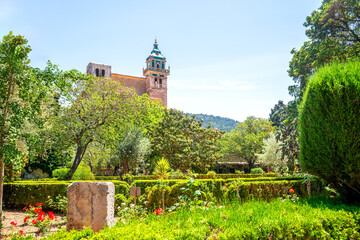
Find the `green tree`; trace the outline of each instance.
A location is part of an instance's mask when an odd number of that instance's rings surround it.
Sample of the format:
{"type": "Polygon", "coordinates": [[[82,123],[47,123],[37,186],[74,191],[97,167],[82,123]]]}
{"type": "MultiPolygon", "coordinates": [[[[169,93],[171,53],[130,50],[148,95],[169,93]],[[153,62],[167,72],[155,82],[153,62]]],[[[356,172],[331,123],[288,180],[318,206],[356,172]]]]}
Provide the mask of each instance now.
{"type": "Polygon", "coordinates": [[[270,133],[275,131],[276,129],[269,120],[254,117],[250,115],[245,121],[238,124],[236,128],[232,130],[230,134],[225,134],[219,143],[221,150],[224,154],[233,154],[240,158],[248,163],[249,169],[249,173],[254,165],[257,159],[257,155],[261,152],[263,145],[263,139],[268,137],[270,133]]]}
{"type": "Polygon", "coordinates": [[[190,169],[200,172],[203,172],[210,168],[221,156],[216,149],[216,143],[222,134],[222,132],[210,129],[209,125],[207,129],[202,127],[202,121],[196,121],[194,117],[184,116],[182,112],[174,109],[166,110],[162,121],[149,133],[149,137],[153,146],[154,151],[153,155],[162,156],[169,160],[170,166],[174,169],[179,169],[183,171],[190,169]]]}
{"type": "Polygon", "coordinates": [[[113,139],[118,126],[127,121],[136,114],[136,103],[139,99],[134,92],[130,89],[122,87],[119,83],[107,79],[97,78],[93,76],[82,75],[78,80],[77,84],[71,89],[70,96],[66,101],[58,116],[55,129],[63,145],[71,146],[75,144],[75,155],[72,167],[70,168],[68,179],[71,179],[82,159],[89,145],[98,137],[113,139]]]}
{"type": "Polygon", "coordinates": [[[290,101],[286,106],[281,100],[274,107],[271,111],[270,116],[270,120],[274,121],[273,125],[277,127],[276,138],[281,143],[282,155],[282,160],[287,159],[287,166],[290,172],[292,172],[298,159],[299,152],[300,148],[298,138],[299,138],[298,123],[298,111],[296,101],[290,101]]]}
{"type": "Polygon", "coordinates": [[[112,160],[115,165],[119,165],[120,175],[126,174],[130,171],[134,172],[138,172],[138,167],[145,167],[145,159],[149,154],[151,150],[150,140],[144,136],[142,129],[133,125],[126,130],[124,137],[117,142],[115,152],[113,153],[112,160]]]}
{"type": "Polygon", "coordinates": [[[0,141],[0,210],[2,210],[3,178],[4,176],[4,164],[11,164],[15,167],[20,166],[24,158],[24,154],[19,150],[19,144],[23,135],[23,129],[26,124],[35,124],[41,127],[42,124],[40,116],[42,111],[41,106],[48,95],[54,93],[54,91],[63,92],[68,84],[67,79],[71,79],[71,72],[64,73],[60,71],[53,65],[49,61],[45,70],[30,67],[30,61],[27,56],[31,50],[27,40],[22,35],[15,36],[11,31],[8,35],[4,36],[0,44],[0,141]]]}
{"type": "Polygon", "coordinates": [[[309,39],[299,50],[293,49],[291,52],[293,55],[288,72],[293,79],[296,85],[289,87],[290,93],[295,96],[301,96],[308,82],[310,77],[316,69],[326,63],[333,61],[346,61],[359,56],[360,48],[360,6],[358,0],[324,0],[318,10],[312,12],[311,16],[307,17],[304,26],[307,27],[306,34],[309,39]]]}
{"type": "Polygon", "coordinates": [[[272,131],[267,139],[263,139],[263,148],[262,153],[261,153],[257,155],[260,161],[261,162],[268,166],[268,172],[270,167],[277,171],[285,171],[287,167],[287,156],[283,157],[282,154],[282,146],[281,142],[277,141],[274,133],[272,131]]]}
{"type": "Polygon", "coordinates": [[[360,143],[359,139],[360,131],[360,123],[359,119],[360,105],[360,62],[348,62],[350,63],[333,64],[319,69],[310,81],[301,106],[300,119],[300,156],[299,161],[302,169],[323,179],[339,192],[342,196],[351,201],[355,201],[360,199],[360,153],[359,155],[360,143]]]}

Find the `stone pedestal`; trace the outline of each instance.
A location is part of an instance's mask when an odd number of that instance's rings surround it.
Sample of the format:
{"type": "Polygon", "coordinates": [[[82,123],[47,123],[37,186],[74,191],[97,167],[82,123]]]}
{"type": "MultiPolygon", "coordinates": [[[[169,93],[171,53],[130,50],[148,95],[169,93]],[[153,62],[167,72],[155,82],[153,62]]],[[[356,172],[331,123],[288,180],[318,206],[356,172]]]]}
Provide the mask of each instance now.
{"type": "Polygon", "coordinates": [[[84,227],[91,227],[95,232],[103,229],[105,225],[112,226],[114,222],[114,205],[115,187],[113,183],[109,182],[75,182],[67,187],[68,204],[67,219],[67,229],[68,231],[73,229],[80,230],[84,227]]]}

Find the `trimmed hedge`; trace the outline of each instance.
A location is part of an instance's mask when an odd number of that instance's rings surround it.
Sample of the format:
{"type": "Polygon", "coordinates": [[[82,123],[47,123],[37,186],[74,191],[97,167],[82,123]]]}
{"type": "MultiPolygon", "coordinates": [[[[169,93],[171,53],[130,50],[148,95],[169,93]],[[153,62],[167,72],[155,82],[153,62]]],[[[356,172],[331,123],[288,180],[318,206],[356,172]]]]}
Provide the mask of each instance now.
{"type": "MultiPolygon", "coordinates": [[[[205,201],[219,202],[223,202],[235,200],[238,201],[237,192],[237,186],[234,182],[235,179],[220,180],[216,179],[217,180],[199,180],[196,186],[191,187],[188,191],[183,189],[189,189],[185,181],[166,181],[167,187],[165,187],[165,204],[167,208],[178,202],[178,196],[183,195],[191,196],[196,190],[200,190],[202,193],[201,199],[205,201]]],[[[255,181],[243,182],[239,187],[239,193],[242,201],[247,201],[257,199],[261,199],[269,201],[271,199],[281,197],[285,197],[289,194],[289,190],[292,188],[298,197],[308,197],[307,186],[302,178],[302,180],[288,180],[266,181],[255,181]]],[[[149,204],[150,208],[157,208],[161,207],[162,201],[162,189],[154,184],[146,187],[145,192],[150,203],[149,204]]],[[[323,182],[318,179],[311,182],[311,190],[312,194],[318,194],[324,191],[324,187],[323,182]]]]}
{"type": "MultiPolygon", "coordinates": [[[[257,181],[261,182],[262,181],[282,181],[299,180],[304,181],[304,177],[299,177],[295,176],[293,177],[276,177],[250,178],[239,178],[217,179],[197,179],[198,182],[206,182],[211,183],[215,182],[221,184],[221,185],[228,184],[234,181],[252,182],[257,181]]],[[[146,189],[144,188],[155,186],[158,182],[158,180],[137,180],[132,183],[132,185],[136,185],[137,187],[141,187],[142,191],[146,189]]],[[[170,186],[180,183],[185,183],[189,180],[183,179],[168,179],[170,180],[165,180],[162,182],[168,186],[170,186]]]]}
{"type": "Polygon", "coordinates": [[[95,176],[95,180],[103,180],[107,181],[111,180],[109,181],[114,180],[120,180],[120,177],[118,176],[95,176]]]}
{"type": "MultiPolygon", "coordinates": [[[[219,179],[238,178],[252,178],[271,177],[278,177],[278,174],[276,173],[266,173],[264,174],[196,174],[196,178],[199,179],[219,179]]],[[[132,176],[133,180],[156,180],[156,179],[155,175],[134,175],[136,176],[132,176]]],[[[185,177],[189,175],[185,175],[181,178],[176,178],[179,179],[185,179],[187,178],[185,177]]]]}
{"type": "MultiPolygon", "coordinates": [[[[183,188],[188,188],[186,181],[181,179],[175,180],[171,180],[163,181],[166,186],[166,204],[174,203],[178,200],[178,196],[182,194],[192,194],[195,190],[199,190],[203,192],[203,197],[210,201],[219,202],[232,199],[237,196],[236,190],[233,186],[235,182],[242,181],[241,190],[241,198],[248,199],[257,199],[262,198],[267,200],[276,197],[281,196],[286,193],[291,188],[298,192],[298,196],[307,196],[306,187],[303,183],[304,179],[300,177],[278,177],[276,178],[251,178],[215,179],[198,179],[195,186],[192,187],[188,193],[184,193],[183,188]]],[[[66,196],[66,187],[75,181],[17,181],[4,184],[4,205],[7,207],[14,207],[21,208],[31,203],[35,204],[39,202],[45,202],[48,196],[56,197],[58,195],[66,196]]],[[[146,195],[147,199],[151,202],[151,206],[158,206],[161,195],[161,191],[157,186],[158,180],[137,180],[132,184],[142,188],[142,194],[146,195]]],[[[129,199],[129,186],[126,182],[113,180],[116,194],[122,194],[129,199]]],[[[323,189],[322,181],[316,180],[311,183],[311,188],[313,193],[321,192],[323,189]]]]}
{"type": "MultiPolygon", "coordinates": [[[[35,204],[40,202],[44,203],[48,198],[48,196],[55,197],[58,195],[66,196],[67,186],[74,182],[80,182],[78,181],[15,181],[17,182],[4,183],[4,203],[5,207],[10,207],[21,208],[30,204],[35,204]]],[[[115,186],[115,194],[122,194],[127,197],[129,197],[129,186],[126,182],[120,181],[112,181],[115,186]]],[[[90,181],[81,181],[84,182],[92,182],[90,181]]]]}
{"type": "Polygon", "coordinates": [[[360,62],[337,63],[329,65],[319,69],[309,82],[300,109],[299,121],[300,131],[299,139],[300,145],[300,149],[299,162],[303,170],[308,172],[323,179],[328,183],[349,201],[360,201],[360,153],[359,155],[360,143],[359,139],[360,133],[360,62]]]}

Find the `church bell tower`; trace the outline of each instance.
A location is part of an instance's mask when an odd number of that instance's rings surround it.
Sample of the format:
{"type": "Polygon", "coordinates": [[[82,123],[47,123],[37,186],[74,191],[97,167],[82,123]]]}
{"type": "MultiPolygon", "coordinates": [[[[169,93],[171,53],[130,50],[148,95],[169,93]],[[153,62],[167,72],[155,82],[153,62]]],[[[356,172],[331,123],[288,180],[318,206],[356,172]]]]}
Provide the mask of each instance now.
{"type": "Polygon", "coordinates": [[[153,49],[149,56],[146,60],[146,67],[143,71],[143,75],[146,79],[146,91],[149,96],[151,100],[161,100],[163,106],[167,106],[167,76],[170,75],[170,67],[166,68],[166,58],[162,55],[160,50],[159,50],[156,38],[153,49]]]}

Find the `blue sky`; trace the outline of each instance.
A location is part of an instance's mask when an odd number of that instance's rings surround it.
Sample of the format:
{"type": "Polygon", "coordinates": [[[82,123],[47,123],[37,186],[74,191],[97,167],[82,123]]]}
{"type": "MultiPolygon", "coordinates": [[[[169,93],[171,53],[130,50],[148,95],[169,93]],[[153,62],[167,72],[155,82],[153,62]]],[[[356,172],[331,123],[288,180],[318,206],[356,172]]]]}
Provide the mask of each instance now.
{"type": "Polygon", "coordinates": [[[226,117],[242,121],[248,116],[268,118],[271,109],[280,99],[286,102],[291,99],[286,88],[293,83],[287,72],[292,48],[299,48],[306,40],[304,22],[306,17],[321,5],[321,0],[256,0],[252,1],[236,0],[214,1],[210,0],[152,1],[139,0],[125,1],[91,1],[79,0],[75,1],[61,0],[56,1],[0,0],[0,36],[6,35],[10,30],[27,38],[32,49],[30,56],[32,66],[43,68],[47,60],[59,65],[61,69],[65,70],[74,68],[84,72],[89,62],[98,62],[112,65],[112,72],[136,76],[141,76],[146,57],[150,54],[155,36],[158,40],[159,46],[172,70],[168,80],[168,107],[192,113],[203,113],[226,117]]]}

